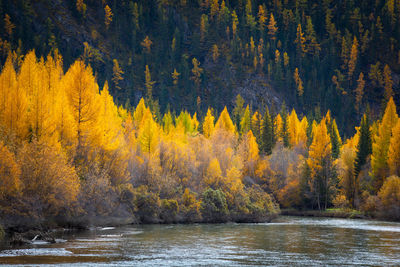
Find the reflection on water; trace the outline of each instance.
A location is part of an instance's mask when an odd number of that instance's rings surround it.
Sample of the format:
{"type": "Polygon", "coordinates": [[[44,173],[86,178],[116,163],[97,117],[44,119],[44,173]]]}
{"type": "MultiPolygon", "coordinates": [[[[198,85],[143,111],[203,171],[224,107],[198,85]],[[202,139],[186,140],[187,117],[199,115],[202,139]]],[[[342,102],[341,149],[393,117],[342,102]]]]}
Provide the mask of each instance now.
{"type": "Polygon", "coordinates": [[[225,265],[236,266],[255,265],[292,265],[296,266],[315,265],[400,265],[400,223],[396,223],[341,219],[282,217],[273,223],[261,224],[226,224],[160,225],[129,226],[117,228],[99,228],[73,235],[62,237],[67,241],[54,244],[37,244],[27,247],[0,251],[0,264],[81,264],[92,265],[140,266],[225,265]]]}

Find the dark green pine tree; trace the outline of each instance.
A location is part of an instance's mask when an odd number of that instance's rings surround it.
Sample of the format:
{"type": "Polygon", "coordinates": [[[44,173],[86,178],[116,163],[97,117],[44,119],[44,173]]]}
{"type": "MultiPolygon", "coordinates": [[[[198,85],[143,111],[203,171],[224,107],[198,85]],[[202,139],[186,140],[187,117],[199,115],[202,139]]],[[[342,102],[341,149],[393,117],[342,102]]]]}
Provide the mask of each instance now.
{"type": "Polygon", "coordinates": [[[245,111],[244,104],[244,100],[239,93],[236,97],[234,110],[233,111],[233,121],[235,125],[237,130],[241,129],[240,128],[240,123],[243,115],[245,111]]]}
{"type": "Polygon", "coordinates": [[[338,132],[337,125],[335,120],[334,119],[329,127],[330,131],[329,132],[331,140],[332,150],[332,156],[335,160],[336,159],[339,157],[340,151],[340,147],[341,145],[338,132]]]}
{"type": "Polygon", "coordinates": [[[267,106],[266,106],[265,110],[265,114],[263,120],[263,127],[261,137],[261,145],[262,151],[268,155],[270,155],[274,146],[275,142],[272,119],[267,106]]]}
{"type": "Polygon", "coordinates": [[[354,175],[356,180],[361,170],[361,169],[366,162],[367,161],[367,157],[372,153],[372,143],[370,127],[368,112],[366,112],[363,116],[361,121],[360,130],[360,136],[359,141],[357,147],[357,152],[355,161],[354,166],[354,175]]]}
{"type": "Polygon", "coordinates": [[[285,103],[283,103],[281,109],[282,124],[281,139],[282,137],[284,147],[289,147],[290,143],[289,142],[288,123],[288,116],[285,103]]]}

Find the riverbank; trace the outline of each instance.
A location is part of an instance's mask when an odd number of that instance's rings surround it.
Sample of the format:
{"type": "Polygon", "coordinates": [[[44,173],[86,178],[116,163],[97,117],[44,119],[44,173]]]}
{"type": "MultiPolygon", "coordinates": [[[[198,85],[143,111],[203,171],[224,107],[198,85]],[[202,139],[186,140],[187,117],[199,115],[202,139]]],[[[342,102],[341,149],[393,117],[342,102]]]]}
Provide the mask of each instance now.
{"type": "MultiPolygon", "coordinates": [[[[62,235],[77,232],[93,229],[113,228],[118,227],[132,225],[156,225],[171,224],[165,221],[151,222],[140,222],[134,217],[123,218],[115,217],[84,217],[71,219],[62,223],[50,220],[39,223],[24,223],[18,224],[2,229],[4,235],[0,236],[0,243],[6,247],[16,247],[33,244],[41,241],[47,243],[57,243],[57,241],[62,235]]],[[[277,218],[280,214],[271,214],[258,218],[249,219],[239,218],[238,220],[214,221],[207,221],[203,220],[193,221],[187,220],[174,222],[173,224],[205,224],[209,223],[214,224],[220,224],[232,222],[237,223],[267,223],[277,218]]]]}
{"type": "Polygon", "coordinates": [[[290,216],[311,217],[316,217],[337,218],[362,219],[376,219],[372,217],[367,215],[360,211],[354,210],[335,209],[319,210],[304,210],[286,209],[282,209],[280,215],[290,216]]]}

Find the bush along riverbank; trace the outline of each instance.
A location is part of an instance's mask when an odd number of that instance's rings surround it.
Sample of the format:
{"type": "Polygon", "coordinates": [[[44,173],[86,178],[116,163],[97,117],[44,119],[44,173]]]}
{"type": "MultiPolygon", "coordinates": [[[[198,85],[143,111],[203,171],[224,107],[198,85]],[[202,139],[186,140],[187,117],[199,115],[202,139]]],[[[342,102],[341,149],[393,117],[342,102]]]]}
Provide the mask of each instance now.
{"type": "Polygon", "coordinates": [[[268,222],[277,217],[280,211],[278,206],[269,195],[257,186],[248,187],[248,195],[229,196],[221,190],[209,188],[204,191],[200,198],[194,193],[186,189],[181,199],[160,199],[158,195],[150,192],[144,187],[140,187],[133,190],[128,202],[126,198],[112,214],[102,216],[79,213],[75,216],[41,217],[32,218],[16,215],[2,220],[5,227],[4,237],[7,244],[15,246],[29,244],[37,240],[54,243],[58,234],[68,231],[78,231],[93,227],[116,226],[130,224],[175,223],[197,223],[254,222],[268,222]]]}

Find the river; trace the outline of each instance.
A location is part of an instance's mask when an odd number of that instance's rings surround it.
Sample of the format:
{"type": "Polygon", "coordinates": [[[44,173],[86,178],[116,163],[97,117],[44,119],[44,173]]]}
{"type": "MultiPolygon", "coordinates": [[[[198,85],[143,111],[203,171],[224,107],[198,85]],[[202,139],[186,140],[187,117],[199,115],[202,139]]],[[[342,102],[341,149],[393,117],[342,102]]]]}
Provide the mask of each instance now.
{"type": "Polygon", "coordinates": [[[39,241],[31,246],[0,251],[0,264],[37,265],[41,264],[103,266],[101,265],[130,266],[248,266],[252,265],[295,266],[325,265],[400,266],[400,223],[360,220],[321,218],[289,217],[280,217],[272,223],[250,224],[203,224],[181,225],[133,225],[133,226],[97,228],[73,234],[67,234],[58,239],[56,244],[49,244],[39,241]]]}

